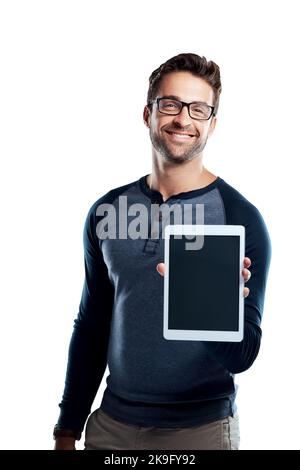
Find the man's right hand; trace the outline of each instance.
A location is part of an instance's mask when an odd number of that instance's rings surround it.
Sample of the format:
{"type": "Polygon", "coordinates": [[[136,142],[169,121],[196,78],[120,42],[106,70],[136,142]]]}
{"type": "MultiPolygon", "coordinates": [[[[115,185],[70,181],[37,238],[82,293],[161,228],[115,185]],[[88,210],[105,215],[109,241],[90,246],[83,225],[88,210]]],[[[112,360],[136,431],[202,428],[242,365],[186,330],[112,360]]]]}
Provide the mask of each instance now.
{"type": "Polygon", "coordinates": [[[76,450],[75,443],[75,438],[71,437],[58,437],[55,439],[55,443],[54,450],[76,450]]]}

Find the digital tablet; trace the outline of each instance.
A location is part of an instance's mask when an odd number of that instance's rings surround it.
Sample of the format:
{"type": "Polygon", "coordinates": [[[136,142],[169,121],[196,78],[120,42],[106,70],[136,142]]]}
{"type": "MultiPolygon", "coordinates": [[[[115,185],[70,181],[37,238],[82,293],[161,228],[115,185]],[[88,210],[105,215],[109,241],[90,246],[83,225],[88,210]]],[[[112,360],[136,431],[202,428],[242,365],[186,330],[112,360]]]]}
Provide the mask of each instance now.
{"type": "Polygon", "coordinates": [[[164,232],[165,264],[164,289],[164,314],[163,335],[166,340],[189,340],[238,342],[243,340],[244,320],[244,299],[243,295],[244,281],[242,270],[244,266],[245,246],[245,227],[240,225],[166,225],[164,232]]]}

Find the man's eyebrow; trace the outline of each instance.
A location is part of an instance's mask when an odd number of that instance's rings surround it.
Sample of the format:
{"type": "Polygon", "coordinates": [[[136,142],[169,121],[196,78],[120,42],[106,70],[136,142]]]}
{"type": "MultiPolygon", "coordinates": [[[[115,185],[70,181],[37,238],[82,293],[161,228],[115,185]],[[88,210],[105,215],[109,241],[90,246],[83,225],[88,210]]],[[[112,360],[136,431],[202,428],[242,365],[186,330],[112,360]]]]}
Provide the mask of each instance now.
{"type": "MultiPolygon", "coordinates": [[[[172,99],[182,101],[180,97],[175,95],[164,95],[160,98],[172,99]]],[[[200,100],[196,100],[191,102],[192,103],[199,103],[208,104],[205,102],[200,100]]]]}
{"type": "Polygon", "coordinates": [[[171,99],[179,100],[179,101],[181,100],[179,96],[173,95],[165,95],[161,96],[164,98],[171,99]]]}

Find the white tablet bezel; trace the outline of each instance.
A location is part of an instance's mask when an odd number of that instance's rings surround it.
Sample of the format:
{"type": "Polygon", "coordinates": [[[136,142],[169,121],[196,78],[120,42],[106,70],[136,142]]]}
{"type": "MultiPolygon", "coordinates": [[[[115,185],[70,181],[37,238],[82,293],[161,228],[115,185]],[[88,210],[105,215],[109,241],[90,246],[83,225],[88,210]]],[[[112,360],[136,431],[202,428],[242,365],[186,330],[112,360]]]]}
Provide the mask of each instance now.
{"type": "MultiPolygon", "coordinates": [[[[245,227],[241,225],[179,225],[166,225],[164,232],[165,264],[164,287],[164,292],[163,335],[166,340],[188,340],[211,341],[238,342],[242,341],[244,330],[244,298],[243,294],[244,284],[244,279],[242,274],[242,270],[244,266],[245,248],[245,227]],[[240,267],[239,290],[239,327],[238,331],[222,331],[200,330],[176,330],[168,328],[168,314],[169,280],[169,247],[170,235],[207,235],[218,235],[223,236],[234,235],[239,236],[240,244],[240,257],[239,261],[240,267]]],[[[216,293],[218,289],[218,283],[222,282],[216,272],[216,293]]]]}

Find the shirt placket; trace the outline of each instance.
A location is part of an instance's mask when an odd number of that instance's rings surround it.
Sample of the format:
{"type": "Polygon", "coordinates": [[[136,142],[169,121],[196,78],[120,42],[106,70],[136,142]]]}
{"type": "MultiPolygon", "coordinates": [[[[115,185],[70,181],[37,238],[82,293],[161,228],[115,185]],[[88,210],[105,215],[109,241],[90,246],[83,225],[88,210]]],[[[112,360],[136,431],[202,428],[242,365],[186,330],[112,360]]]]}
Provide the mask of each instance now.
{"type": "Polygon", "coordinates": [[[150,206],[148,214],[149,214],[148,221],[149,219],[148,232],[148,238],[145,242],[143,252],[150,254],[156,254],[159,248],[160,242],[162,239],[162,233],[164,224],[163,223],[163,216],[160,210],[160,206],[163,204],[170,206],[178,202],[179,201],[171,198],[165,202],[157,200],[157,199],[151,202],[155,205],[154,210],[150,206]]]}

